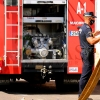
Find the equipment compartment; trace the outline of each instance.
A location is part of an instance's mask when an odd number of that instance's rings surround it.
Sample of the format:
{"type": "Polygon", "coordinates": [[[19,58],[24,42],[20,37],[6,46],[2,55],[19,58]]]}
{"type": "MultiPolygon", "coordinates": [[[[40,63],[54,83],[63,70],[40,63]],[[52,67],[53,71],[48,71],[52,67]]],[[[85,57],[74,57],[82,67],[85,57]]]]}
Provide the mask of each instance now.
{"type": "Polygon", "coordinates": [[[30,24],[24,24],[23,40],[24,52],[23,50],[24,54],[24,59],[45,59],[43,58],[48,59],[64,59],[64,50],[65,52],[63,45],[66,44],[65,41],[65,33],[63,31],[63,25],[61,24],[34,24],[28,25],[30,24]]]}
{"type": "Polygon", "coordinates": [[[23,16],[26,17],[30,16],[31,17],[64,17],[64,5],[43,5],[45,4],[41,5],[37,5],[35,3],[33,7],[33,5],[26,5],[22,6],[24,7],[23,11],[24,9],[23,14],[23,16]]]}
{"type": "Polygon", "coordinates": [[[38,4],[30,4],[28,5],[24,4],[23,7],[23,59],[66,59],[66,32],[64,32],[65,28],[64,26],[66,21],[65,16],[65,5],[60,5],[54,4],[50,5],[38,4]]]}

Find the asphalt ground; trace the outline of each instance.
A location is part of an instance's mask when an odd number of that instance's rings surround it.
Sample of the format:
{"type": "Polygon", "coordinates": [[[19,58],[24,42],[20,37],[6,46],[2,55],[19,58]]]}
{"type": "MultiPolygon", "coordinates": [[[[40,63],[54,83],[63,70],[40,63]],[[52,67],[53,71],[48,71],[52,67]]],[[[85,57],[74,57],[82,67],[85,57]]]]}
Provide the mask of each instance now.
{"type": "MultiPolygon", "coordinates": [[[[6,88],[2,87],[0,89],[0,100],[78,100],[78,84],[76,83],[65,84],[65,86],[62,92],[58,92],[55,87],[55,83],[54,81],[48,82],[47,83],[42,85],[38,84],[36,85],[30,84],[27,82],[23,80],[19,81],[15,82],[17,83],[12,82],[9,87],[10,88],[6,88]]],[[[91,100],[100,100],[100,82],[98,82],[98,84],[93,92],[90,96],[91,100]]]]}

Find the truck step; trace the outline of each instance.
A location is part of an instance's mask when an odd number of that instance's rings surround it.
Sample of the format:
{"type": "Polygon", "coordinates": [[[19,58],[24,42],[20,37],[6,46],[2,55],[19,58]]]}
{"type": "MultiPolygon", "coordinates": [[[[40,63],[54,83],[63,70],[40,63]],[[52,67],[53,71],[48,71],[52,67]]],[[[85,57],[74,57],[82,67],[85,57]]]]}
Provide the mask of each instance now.
{"type": "Polygon", "coordinates": [[[18,24],[6,24],[6,26],[18,26],[18,24]]]}
{"type": "Polygon", "coordinates": [[[5,11],[8,13],[18,13],[18,11],[5,11]]]}
{"type": "Polygon", "coordinates": [[[10,40],[14,39],[14,40],[19,38],[5,38],[10,40]]]}
{"type": "Polygon", "coordinates": [[[19,51],[5,51],[10,53],[12,52],[13,54],[14,52],[17,53],[19,51]]]}
{"type": "Polygon", "coordinates": [[[6,66],[18,66],[18,64],[6,64],[6,66]]]}

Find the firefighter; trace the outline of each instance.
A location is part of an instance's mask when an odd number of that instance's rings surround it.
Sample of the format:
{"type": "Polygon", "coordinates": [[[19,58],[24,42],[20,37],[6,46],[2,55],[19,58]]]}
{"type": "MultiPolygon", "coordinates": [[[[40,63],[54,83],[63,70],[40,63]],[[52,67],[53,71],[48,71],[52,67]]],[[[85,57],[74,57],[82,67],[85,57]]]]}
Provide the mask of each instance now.
{"type": "Polygon", "coordinates": [[[84,23],[79,29],[79,38],[81,50],[81,56],[83,64],[82,68],[82,72],[79,83],[79,97],[82,92],[85,86],[91,75],[93,66],[94,64],[94,44],[95,44],[100,41],[100,37],[94,37],[99,34],[100,34],[100,31],[92,32],[92,28],[91,27],[94,23],[95,22],[95,18],[97,18],[96,15],[95,17],[93,12],[87,12],[83,14],[84,19],[84,23]]]}

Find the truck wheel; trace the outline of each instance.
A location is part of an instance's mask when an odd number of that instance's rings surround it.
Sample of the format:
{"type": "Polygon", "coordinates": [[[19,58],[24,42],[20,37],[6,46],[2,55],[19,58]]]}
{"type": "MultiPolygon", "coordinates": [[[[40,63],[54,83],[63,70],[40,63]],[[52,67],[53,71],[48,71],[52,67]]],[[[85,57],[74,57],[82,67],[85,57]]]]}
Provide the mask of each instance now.
{"type": "Polygon", "coordinates": [[[55,80],[56,90],[60,92],[63,91],[64,83],[64,76],[59,73],[61,75],[56,76],[55,80]]]}

